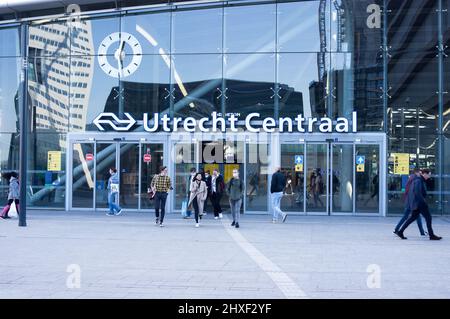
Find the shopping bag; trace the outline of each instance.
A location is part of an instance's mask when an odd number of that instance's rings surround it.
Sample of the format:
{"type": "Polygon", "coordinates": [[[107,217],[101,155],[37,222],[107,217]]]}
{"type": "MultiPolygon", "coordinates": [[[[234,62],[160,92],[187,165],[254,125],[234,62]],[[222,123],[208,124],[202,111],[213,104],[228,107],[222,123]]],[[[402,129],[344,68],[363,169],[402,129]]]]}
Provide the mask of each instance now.
{"type": "Polygon", "coordinates": [[[15,202],[13,201],[10,207],[10,209],[8,213],[8,216],[12,218],[14,218],[18,217],[17,210],[17,208],[15,202]]]}

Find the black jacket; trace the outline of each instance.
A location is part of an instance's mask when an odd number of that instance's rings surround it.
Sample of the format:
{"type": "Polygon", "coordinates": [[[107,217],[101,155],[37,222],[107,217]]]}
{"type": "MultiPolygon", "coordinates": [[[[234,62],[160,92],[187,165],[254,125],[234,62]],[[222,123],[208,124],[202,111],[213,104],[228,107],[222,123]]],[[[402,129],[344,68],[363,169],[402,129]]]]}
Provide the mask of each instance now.
{"type": "Polygon", "coordinates": [[[409,190],[408,189],[406,207],[413,211],[419,209],[423,209],[427,207],[426,198],[427,194],[426,190],[425,181],[423,177],[415,176],[412,181],[409,190]]]}
{"type": "Polygon", "coordinates": [[[271,193],[280,192],[282,192],[284,189],[286,185],[286,178],[283,173],[279,172],[277,172],[273,174],[271,182],[271,193]]]}

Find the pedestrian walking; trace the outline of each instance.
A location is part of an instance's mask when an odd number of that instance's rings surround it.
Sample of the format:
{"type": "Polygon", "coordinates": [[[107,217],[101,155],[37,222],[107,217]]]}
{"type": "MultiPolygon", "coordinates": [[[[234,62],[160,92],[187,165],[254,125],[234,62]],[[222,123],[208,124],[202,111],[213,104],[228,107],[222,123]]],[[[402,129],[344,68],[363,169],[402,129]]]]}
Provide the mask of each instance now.
{"type": "Polygon", "coordinates": [[[286,179],[285,175],[281,172],[281,168],[277,167],[273,175],[272,176],[270,192],[271,192],[271,196],[273,212],[272,222],[275,223],[278,221],[278,218],[280,215],[284,223],[287,217],[287,213],[282,212],[280,207],[282,196],[283,198],[283,192],[286,186],[286,179]]]}
{"type": "Polygon", "coordinates": [[[220,218],[221,219],[223,218],[222,209],[220,203],[222,197],[225,190],[225,185],[223,177],[220,173],[218,169],[214,169],[213,174],[211,180],[211,190],[210,199],[213,206],[214,213],[214,217],[216,220],[220,218]]]}
{"type": "Polygon", "coordinates": [[[209,198],[211,202],[210,195],[211,197],[211,187],[212,177],[209,170],[207,170],[204,175],[204,180],[206,184],[207,190],[207,197],[204,204],[204,209],[203,211],[204,215],[207,215],[208,197],[209,198]]]}
{"type": "Polygon", "coordinates": [[[191,182],[190,189],[190,195],[188,205],[188,207],[192,205],[194,207],[195,215],[195,221],[196,223],[195,228],[200,226],[199,222],[199,218],[203,215],[204,205],[208,195],[206,183],[202,179],[202,174],[198,172],[195,176],[194,181],[191,182]]]}
{"type": "Polygon", "coordinates": [[[242,203],[242,199],[244,195],[244,182],[240,179],[238,170],[234,168],[233,172],[233,176],[228,183],[226,189],[229,197],[229,201],[233,220],[231,226],[235,226],[236,228],[240,227],[239,223],[240,217],[240,208],[242,203]]]}
{"type": "Polygon", "coordinates": [[[159,225],[160,227],[164,227],[164,221],[166,201],[167,200],[168,192],[172,189],[171,178],[167,175],[168,171],[167,166],[162,166],[160,169],[160,173],[154,176],[151,183],[151,187],[155,193],[155,214],[156,218],[155,221],[155,225],[159,225]]]}
{"type": "MultiPolygon", "coordinates": [[[[415,177],[420,177],[421,173],[420,169],[416,168],[413,170],[413,174],[410,175],[406,184],[405,189],[404,199],[405,205],[404,212],[403,216],[398,223],[395,228],[394,233],[395,234],[399,231],[401,227],[405,222],[411,214],[410,204],[408,201],[408,195],[411,187],[412,181],[413,181],[415,177]]],[[[419,229],[419,231],[422,236],[425,236],[426,234],[423,228],[421,215],[419,215],[416,221],[419,229]]]]}
{"type": "Polygon", "coordinates": [[[20,195],[19,186],[18,174],[15,172],[11,172],[3,175],[3,176],[9,183],[9,189],[6,206],[4,207],[0,216],[1,218],[5,219],[9,219],[8,213],[9,213],[11,206],[14,203],[16,207],[17,214],[19,214],[19,199],[20,195]]]}
{"type": "Polygon", "coordinates": [[[109,211],[106,215],[110,216],[119,215],[121,214],[122,210],[122,209],[116,202],[119,196],[119,177],[116,168],[110,168],[109,172],[111,176],[108,180],[107,191],[108,189],[108,199],[109,211]]]}
{"type": "Polygon", "coordinates": [[[408,198],[407,200],[409,208],[412,212],[411,216],[408,219],[405,223],[396,234],[402,239],[408,239],[404,236],[404,232],[407,227],[419,217],[419,213],[423,215],[426,221],[427,228],[430,240],[438,240],[442,239],[442,237],[435,235],[432,226],[432,219],[426,200],[427,193],[425,183],[430,177],[430,171],[427,169],[423,169],[421,172],[421,176],[415,176],[411,184],[408,194],[408,198]]]}

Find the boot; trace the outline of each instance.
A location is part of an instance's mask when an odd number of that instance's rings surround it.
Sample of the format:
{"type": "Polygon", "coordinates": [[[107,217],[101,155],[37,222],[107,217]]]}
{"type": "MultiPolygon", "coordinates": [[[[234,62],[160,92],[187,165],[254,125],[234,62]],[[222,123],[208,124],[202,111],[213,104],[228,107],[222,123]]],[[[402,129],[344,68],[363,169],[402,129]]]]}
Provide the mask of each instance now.
{"type": "Polygon", "coordinates": [[[10,207],[10,205],[6,205],[2,211],[1,215],[0,216],[2,218],[8,218],[8,214],[10,207]]]}
{"type": "Polygon", "coordinates": [[[439,236],[433,234],[433,235],[430,236],[430,240],[440,240],[443,238],[439,236]]]}

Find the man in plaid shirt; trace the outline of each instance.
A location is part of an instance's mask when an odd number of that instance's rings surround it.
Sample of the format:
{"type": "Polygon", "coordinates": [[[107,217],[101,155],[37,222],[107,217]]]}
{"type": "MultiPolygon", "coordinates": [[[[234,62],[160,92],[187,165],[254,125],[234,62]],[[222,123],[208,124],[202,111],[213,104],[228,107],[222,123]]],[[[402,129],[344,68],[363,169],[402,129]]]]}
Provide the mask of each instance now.
{"type": "Polygon", "coordinates": [[[168,192],[172,189],[170,177],[166,175],[168,170],[166,166],[162,166],[160,170],[160,174],[155,175],[151,183],[151,187],[155,193],[155,206],[156,224],[163,228],[163,222],[165,214],[165,208],[168,192]],[[159,212],[161,208],[161,219],[159,212]]]}

